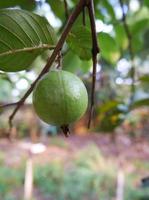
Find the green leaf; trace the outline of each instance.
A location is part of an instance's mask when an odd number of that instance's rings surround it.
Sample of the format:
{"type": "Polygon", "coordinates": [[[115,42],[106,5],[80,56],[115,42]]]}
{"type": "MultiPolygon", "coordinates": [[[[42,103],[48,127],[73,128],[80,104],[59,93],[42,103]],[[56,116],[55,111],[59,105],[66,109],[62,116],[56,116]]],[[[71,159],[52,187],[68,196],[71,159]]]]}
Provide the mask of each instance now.
{"type": "Polygon", "coordinates": [[[118,126],[122,123],[128,110],[127,111],[127,107],[123,104],[119,104],[121,103],[117,101],[107,101],[99,107],[99,113],[98,117],[100,125],[99,124],[99,129],[102,131],[106,132],[110,132],[112,131],[118,126]]]}
{"type": "Polygon", "coordinates": [[[104,113],[118,106],[119,104],[119,102],[117,101],[112,100],[114,101],[108,101],[104,103],[100,108],[99,106],[99,111],[100,113],[104,113]]]}
{"type": "Polygon", "coordinates": [[[79,57],[70,50],[65,54],[65,56],[63,58],[63,69],[70,72],[74,73],[75,72],[79,69],[80,64],[80,60],[79,57]]]}
{"type": "Polygon", "coordinates": [[[52,10],[56,16],[60,18],[60,19],[65,17],[65,13],[64,2],[60,0],[47,0],[47,1],[49,4],[52,10]]]}
{"type": "Polygon", "coordinates": [[[23,9],[31,10],[35,9],[36,3],[34,0],[20,0],[22,1],[18,0],[3,0],[5,1],[1,0],[0,3],[0,9],[5,8],[19,6],[23,9]]]}
{"type": "Polygon", "coordinates": [[[143,98],[145,99],[141,99],[136,101],[131,105],[131,109],[133,109],[144,106],[149,106],[149,98],[143,98]]]}
{"type": "Polygon", "coordinates": [[[91,66],[92,65],[91,60],[87,61],[82,60],[75,54],[70,50],[69,50],[63,58],[63,69],[71,72],[76,73],[78,71],[82,71],[84,73],[88,72],[91,66]]]}
{"type": "Polygon", "coordinates": [[[49,24],[46,19],[42,17],[27,11],[16,9],[2,9],[0,12],[0,66],[0,70],[9,71],[18,71],[29,68],[31,64],[37,56],[44,52],[45,50],[49,49],[53,49],[55,44],[56,40],[55,34],[53,28],[49,24]]]}
{"type": "Polygon", "coordinates": [[[145,75],[139,78],[140,81],[145,83],[149,83],[149,75],[145,75]]]}
{"type": "Polygon", "coordinates": [[[143,37],[139,34],[135,34],[134,36],[133,34],[132,41],[132,47],[134,52],[137,52],[141,50],[143,46],[143,37]]]}
{"type": "Polygon", "coordinates": [[[149,19],[147,18],[148,19],[143,19],[136,22],[129,27],[132,29],[130,29],[132,33],[132,34],[136,34],[137,33],[138,34],[144,32],[148,27],[149,23],[149,19]]]}
{"type": "Polygon", "coordinates": [[[112,38],[109,34],[102,32],[98,34],[100,35],[98,37],[99,41],[99,45],[101,50],[101,56],[110,63],[113,64],[115,64],[118,60],[120,57],[120,52],[117,44],[113,37],[112,38]]]}
{"type": "Polygon", "coordinates": [[[103,2],[102,0],[102,3],[104,7],[107,11],[110,16],[111,16],[112,20],[115,20],[116,19],[114,10],[112,6],[108,0],[104,0],[103,2]]]}
{"type": "Polygon", "coordinates": [[[144,5],[148,7],[149,9],[149,1],[148,0],[144,0],[144,5]]]}
{"type": "Polygon", "coordinates": [[[116,40],[119,47],[123,50],[125,50],[128,46],[128,39],[123,25],[119,24],[114,27],[116,36],[116,40]]]}
{"type": "Polygon", "coordinates": [[[82,25],[83,26],[75,26],[69,34],[67,40],[67,42],[72,51],[78,55],[82,60],[90,60],[92,56],[91,50],[92,48],[92,39],[90,29],[89,29],[86,27],[82,25]]]}

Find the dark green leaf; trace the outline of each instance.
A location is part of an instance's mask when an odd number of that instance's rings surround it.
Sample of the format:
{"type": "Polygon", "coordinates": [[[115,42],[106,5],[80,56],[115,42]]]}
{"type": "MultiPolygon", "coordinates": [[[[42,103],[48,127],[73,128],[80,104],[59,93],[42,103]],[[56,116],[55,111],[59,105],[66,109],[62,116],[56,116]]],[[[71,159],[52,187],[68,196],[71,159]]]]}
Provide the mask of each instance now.
{"type": "Polygon", "coordinates": [[[46,19],[30,12],[16,9],[4,9],[0,11],[0,66],[0,70],[9,71],[17,71],[29,68],[31,64],[36,57],[43,52],[48,49],[53,49],[56,41],[55,36],[53,29],[49,24],[46,19]]]}
{"type": "Polygon", "coordinates": [[[141,77],[138,79],[142,82],[149,83],[149,75],[145,75],[141,77]]]}
{"type": "Polygon", "coordinates": [[[98,37],[99,39],[99,43],[101,51],[101,55],[104,59],[113,64],[115,64],[118,60],[120,57],[120,52],[116,42],[113,37],[112,38],[109,34],[102,32],[100,32],[98,37]]]}
{"type": "Polygon", "coordinates": [[[65,13],[64,2],[60,0],[47,0],[47,1],[49,4],[54,14],[61,19],[63,19],[65,17],[65,13]]]}
{"type": "Polygon", "coordinates": [[[69,34],[67,40],[67,42],[72,51],[77,54],[80,58],[84,60],[88,60],[91,59],[92,55],[91,51],[92,47],[92,43],[91,34],[90,30],[87,27],[83,26],[75,26],[71,32],[69,34]]]}
{"type": "Polygon", "coordinates": [[[131,109],[132,109],[144,106],[149,106],[149,98],[143,98],[145,99],[141,99],[136,101],[131,105],[131,109]]]}
{"type": "Polygon", "coordinates": [[[31,10],[35,9],[36,3],[34,0],[1,0],[0,3],[0,10],[1,8],[5,8],[19,6],[23,9],[31,10]]]}
{"type": "Polygon", "coordinates": [[[148,7],[149,7],[149,1],[148,0],[144,0],[144,5],[148,7]]]}

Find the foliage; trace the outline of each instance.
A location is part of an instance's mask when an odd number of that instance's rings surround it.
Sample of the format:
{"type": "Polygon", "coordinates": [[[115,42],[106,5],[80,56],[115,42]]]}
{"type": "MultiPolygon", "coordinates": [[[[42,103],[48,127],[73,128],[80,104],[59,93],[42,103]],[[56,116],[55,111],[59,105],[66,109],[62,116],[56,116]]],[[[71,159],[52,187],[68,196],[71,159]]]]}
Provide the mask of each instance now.
{"type": "Polygon", "coordinates": [[[106,163],[107,163],[104,159],[96,146],[92,145],[85,149],[78,154],[70,165],[71,166],[65,166],[65,163],[59,161],[55,161],[48,165],[37,167],[35,174],[35,182],[36,186],[40,188],[43,193],[49,198],[51,197],[58,200],[62,200],[67,199],[72,200],[99,199],[103,200],[110,197],[114,196],[115,191],[113,182],[115,182],[114,174],[114,168],[109,171],[107,170],[106,163]]]}
{"type": "Polygon", "coordinates": [[[101,105],[97,110],[97,119],[99,123],[98,129],[105,132],[110,132],[112,131],[123,122],[125,118],[127,113],[128,113],[128,107],[124,104],[122,102],[114,101],[111,100],[111,101],[106,102],[101,105]]]}
{"type": "MultiPolygon", "coordinates": [[[[116,185],[116,165],[110,160],[104,157],[99,150],[94,144],[89,144],[89,146],[83,149],[78,153],[75,156],[71,162],[67,163],[59,160],[55,160],[45,165],[37,166],[35,170],[35,185],[39,188],[43,195],[47,197],[47,198],[51,198],[59,200],[96,200],[104,200],[108,199],[111,200],[115,197],[116,185]]],[[[139,179],[136,175],[136,171],[135,173],[126,175],[126,183],[125,187],[124,194],[126,200],[147,200],[148,196],[148,188],[144,188],[140,185],[136,186],[135,182],[137,177],[138,181],[139,179]]],[[[146,167],[140,160],[137,165],[138,165],[137,169],[144,169],[148,170],[148,166],[146,167]]]]}
{"type": "MultiPolygon", "coordinates": [[[[133,109],[148,105],[148,97],[144,98],[142,95],[140,99],[134,99],[134,102],[130,102],[130,96],[137,96],[138,90],[146,94],[149,92],[148,87],[148,68],[146,71],[146,64],[148,64],[148,54],[147,54],[149,43],[148,37],[149,25],[149,17],[148,12],[149,8],[147,0],[142,1],[136,0],[136,4],[133,6],[133,1],[124,1],[124,5],[127,16],[126,18],[128,28],[131,34],[131,38],[128,38],[127,31],[122,18],[122,12],[119,1],[114,2],[110,0],[101,1],[95,0],[95,14],[97,25],[98,42],[100,47],[100,55],[98,59],[98,67],[102,68],[98,72],[97,77],[100,87],[97,87],[96,96],[97,108],[96,112],[97,116],[97,122],[100,126],[99,130],[107,131],[108,132],[113,130],[122,123],[127,116],[128,112],[133,109]],[[131,91],[132,78],[131,61],[131,56],[129,51],[130,43],[132,41],[132,54],[134,54],[135,72],[135,91],[131,91]],[[108,110],[102,112],[102,108],[111,103],[111,100],[119,103],[108,110]],[[109,80],[104,77],[105,74],[108,74],[109,80]]],[[[16,71],[25,69],[30,70],[36,77],[47,62],[47,58],[50,54],[62,32],[67,20],[65,6],[62,0],[31,1],[27,0],[17,1],[19,0],[8,0],[0,2],[0,61],[0,69],[7,71],[16,71]],[[8,10],[4,8],[14,8],[8,10]]],[[[66,42],[62,50],[63,59],[62,64],[64,69],[80,75],[85,81],[91,85],[92,47],[90,24],[89,17],[85,8],[86,18],[86,26],[83,25],[82,12],[76,21],[68,35],[66,42]]],[[[12,81],[12,75],[8,73],[4,73],[0,75],[0,102],[5,102],[8,100],[18,100],[24,90],[18,92],[16,81],[12,81]]],[[[67,9],[69,15],[79,1],[76,0],[67,0],[67,9]]],[[[19,73],[20,80],[24,80],[25,76],[30,86],[32,80],[27,72],[23,78],[19,73]]],[[[90,93],[91,87],[88,87],[90,93]]]]}
{"type": "MultiPolygon", "coordinates": [[[[98,147],[94,144],[90,143],[88,146],[77,152],[69,161],[56,159],[52,160],[48,163],[39,163],[41,164],[34,163],[34,188],[40,191],[41,198],[44,197],[60,200],[104,200],[108,199],[111,200],[115,198],[116,186],[117,172],[117,168],[116,164],[113,159],[103,156],[101,152],[98,147]]],[[[11,166],[7,166],[3,163],[1,163],[0,170],[0,200],[2,196],[4,200],[17,200],[15,191],[21,190],[23,189],[24,175],[24,167],[22,167],[22,161],[20,166],[16,168],[11,166]]],[[[149,197],[149,193],[148,187],[142,187],[140,180],[140,175],[135,171],[144,171],[148,172],[149,168],[148,162],[142,162],[142,160],[137,160],[133,162],[134,170],[130,173],[126,173],[125,182],[124,199],[129,200],[147,200],[149,197]],[[137,184],[138,180],[140,182],[137,184]]]]}
{"type": "Polygon", "coordinates": [[[22,170],[20,170],[13,168],[10,169],[10,167],[2,166],[0,168],[0,200],[2,196],[3,198],[3,200],[15,200],[15,196],[13,195],[13,191],[18,188],[22,187],[23,183],[23,174],[22,170]]]}
{"type": "Polygon", "coordinates": [[[53,48],[55,41],[54,32],[52,28],[45,19],[37,15],[31,13],[27,11],[17,10],[18,9],[15,9],[11,10],[0,10],[0,33],[1,31],[0,38],[1,43],[0,54],[1,59],[0,62],[0,69],[6,71],[19,71],[25,69],[26,69],[30,66],[34,59],[44,51],[47,49],[53,48]]]}

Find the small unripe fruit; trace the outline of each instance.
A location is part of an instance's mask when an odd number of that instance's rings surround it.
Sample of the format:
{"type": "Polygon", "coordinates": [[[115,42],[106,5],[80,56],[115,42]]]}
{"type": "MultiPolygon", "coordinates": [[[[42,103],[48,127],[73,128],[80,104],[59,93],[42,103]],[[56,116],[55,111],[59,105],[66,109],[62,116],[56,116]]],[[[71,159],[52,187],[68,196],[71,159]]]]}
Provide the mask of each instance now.
{"type": "Polygon", "coordinates": [[[62,127],[74,122],[79,119],[81,118],[81,117],[85,112],[87,108],[88,104],[88,96],[87,91],[82,81],[75,75],[69,72],[61,70],[52,70],[43,76],[39,81],[36,86],[33,92],[33,104],[36,112],[39,117],[45,122],[49,124],[61,126],[62,127]]]}

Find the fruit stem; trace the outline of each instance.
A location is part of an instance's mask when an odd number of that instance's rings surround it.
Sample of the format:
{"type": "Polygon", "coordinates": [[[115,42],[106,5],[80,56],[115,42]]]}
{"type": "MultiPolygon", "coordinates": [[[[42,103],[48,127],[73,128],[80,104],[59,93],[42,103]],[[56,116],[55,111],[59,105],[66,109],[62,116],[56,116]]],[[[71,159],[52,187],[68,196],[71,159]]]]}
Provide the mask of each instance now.
{"type": "Polygon", "coordinates": [[[67,125],[63,125],[59,128],[61,128],[65,136],[65,137],[69,137],[70,133],[69,126],[67,125]]]}

